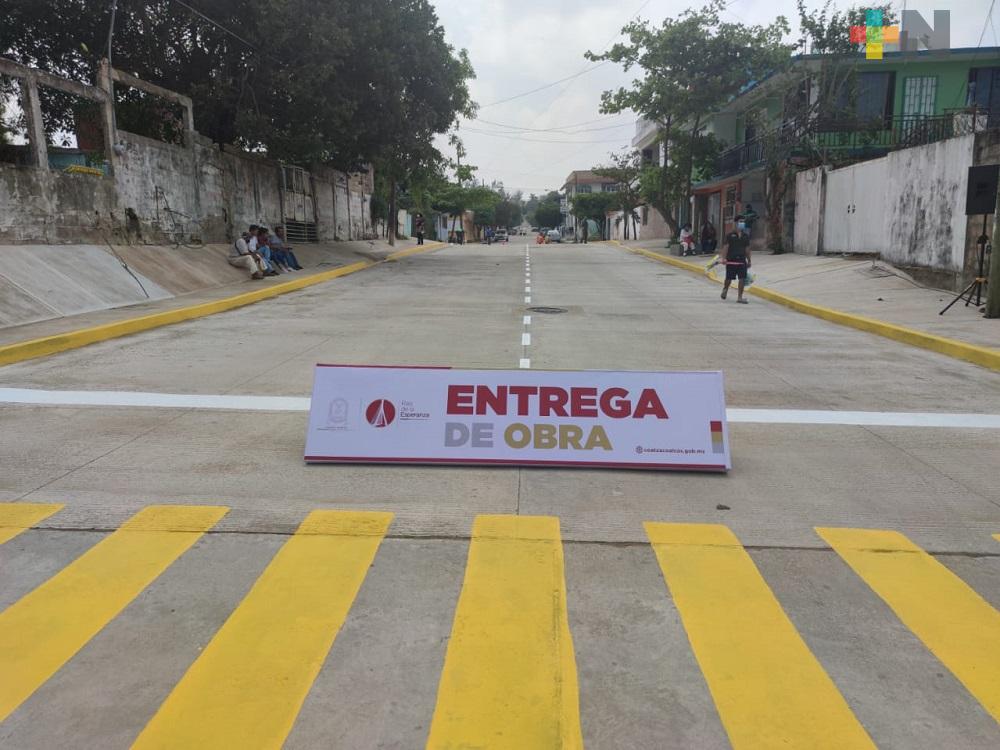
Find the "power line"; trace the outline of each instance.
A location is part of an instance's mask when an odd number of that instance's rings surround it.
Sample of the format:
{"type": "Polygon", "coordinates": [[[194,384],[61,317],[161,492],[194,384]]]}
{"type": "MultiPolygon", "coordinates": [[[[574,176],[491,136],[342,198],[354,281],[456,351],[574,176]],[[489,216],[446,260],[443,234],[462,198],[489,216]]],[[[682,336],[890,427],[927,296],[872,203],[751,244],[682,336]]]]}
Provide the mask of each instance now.
{"type": "Polygon", "coordinates": [[[557,144],[590,144],[613,143],[621,143],[621,139],[599,140],[569,140],[547,139],[528,138],[521,135],[513,134],[502,134],[490,131],[472,128],[467,128],[465,132],[470,132],[482,135],[526,142],[557,144]]]}
{"type": "Polygon", "coordinates": [[[575,79],[607,64],[608,61],[603,61],[597,64],[566,77],[525,92],[503,99],[480,106],[480,109],[484,109],[525,97],[553,87],[565,82],[575,79]]]}
{"type": "Polygon", "coordinates": [[[489,131],[481,130],[477,131],[473,128],[466,128],[472,132],[491,132],[501,134],[545,134],[549,133],[559,135],[571,135],[592,132],[620,129],[626,127],[632,127],[635,122],[628,122],[615,125],[592,128],[583,128],[572,130],[557,128],[538,129],[534,128],[524,128],[510,127],[506,130],[495,130],[489,131]]]}
{"type": "MultiPolygon", "coordinates": [[[[574,74],[525,92],[487,104],[481,105],[480,109],[483,109],[512,101],[548,89],[565,82],[573,80],[607,64],[610,61],[604,60],[592,66],[583,69],[574,74]]],[[[635,18],[652,0],[646,0],[634,13],[631,18],[635,18]]],[[[617,32],[604,46],[606,48],[621,32],[617,32]]]]}
{"type": "Polygon", "coordinates": [[[251,49],[252,51],[283,65],[282,61],[271,55],[258,49],[258,46],[250,42],[230,29],[206,15],[183,0],[172,0],[205,21],[238,40],[251,49]]]}
{"type": "Polygon", "coordinates": [[[531,130],[537,132],[543,132],[569,129],[598,122],[603,122],[617,115],[605,115],[605,116],[585,121],[572,124],[553,126],[549,128],[539,129],[490,121],[477,117],[472,119],[480,122],[491,125],[521,130],[531,130]]]}

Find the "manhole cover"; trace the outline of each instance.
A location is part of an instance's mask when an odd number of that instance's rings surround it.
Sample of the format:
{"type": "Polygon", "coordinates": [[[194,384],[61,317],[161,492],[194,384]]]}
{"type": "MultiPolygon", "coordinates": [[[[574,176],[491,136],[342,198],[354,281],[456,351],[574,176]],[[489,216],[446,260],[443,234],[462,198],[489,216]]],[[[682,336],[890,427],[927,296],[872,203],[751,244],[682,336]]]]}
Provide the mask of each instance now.
{"type": "Polygon", "coordinates": [[[558,307],[550,307],[540,306],[538,307],[529,307],[528,310],[534,312],[542,314],[555,314],[564,313],[568,311],[567,309],[558,307]]]}

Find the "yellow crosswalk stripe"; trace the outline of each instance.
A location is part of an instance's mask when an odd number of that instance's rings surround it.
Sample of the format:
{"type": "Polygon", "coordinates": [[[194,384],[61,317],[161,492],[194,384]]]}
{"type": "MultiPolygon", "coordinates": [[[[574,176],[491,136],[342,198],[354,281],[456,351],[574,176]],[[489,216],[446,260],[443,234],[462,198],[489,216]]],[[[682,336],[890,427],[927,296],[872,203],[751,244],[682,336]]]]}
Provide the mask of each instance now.
{"type": "Polygon", "coordinates": [[[648,522],[643,524],[733,748],[800,748],[840,750],[876,747],[830,678],[800,636],[751,559],[734,534],[726,526],[703,524],[674,524],[648,522]]]}
{"type": "Polygon", "coordinates": [[[47,581],[0,613],[0,663],[4,667],[0,681],[0,722],[8,716],[182,554],[225,515],[227,508],[210,506],[150,506],[136,514],[115,531],[47,581]]]}
{"type": "Polygon", "coordinates": [[[248,593],[161,706],[134,743],[133,748],[280,748],[284,741],[344,621],[392,519],[392,513],[331,511],[310,512],[295,534],[282,547],[248,593]]]}
{"type": "Polygon", "coordinates": [[[478,516],[474,523],[463,587],[456,611],[428,741],[427,748],[571,749],[582,748],[576,663],[568,621],[562,547],[557,517],[478,516]]]}
{"type": "Polygon", "coordinates": [[[979,701],[994,718],[1000,721],[1000,614],[960,578],[901,533],[882,530],[831,528],[816,528],[818,533],[874,592],[882,598],[901,620],[979,701]]]}
{"type": "Polygon", "coordinates": [[[61,504],[9,503],[0,503],[0,544],[7,542],[44,519],[65,507],[61,504]]]}

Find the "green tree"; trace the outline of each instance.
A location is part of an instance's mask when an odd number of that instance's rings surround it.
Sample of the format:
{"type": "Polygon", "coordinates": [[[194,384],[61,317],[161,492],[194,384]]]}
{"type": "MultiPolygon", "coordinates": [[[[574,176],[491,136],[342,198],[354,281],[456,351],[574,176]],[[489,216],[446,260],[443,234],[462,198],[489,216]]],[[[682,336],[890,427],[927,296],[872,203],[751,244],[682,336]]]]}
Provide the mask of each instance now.
{"type": "MultiPolygon", "coordinates": [[[[794,156],[800,169],[830,163],[835,160],[838,152],[827,148],[828,139],[816,139],[824,123],[834,119],[853,118],[853,105],[857,97],[857,62],[863,47],[850,41],[850,26],[864,25],[867,8],[882,10],[885,24],[896,24],[898,18],[892,6],[887,4],[853,7],[845,11],[831,11],[830,1],[819,9],[808,11],[803,0],[797,0],[800,31],[799,50],[822,56],[809,67],[790,57],[775,73],[774,96],[782,102],[782,124],[778,127],[762,119],[756,123],[764,159],[767,244],[774,253],[785,251],[784,206],[788,191],[794,183],[795,168],[790,165],[794,156]]],[[[881,121],[874,128],[882,130],[881,121]]]]}
{"type": "Polygon", "coordinates": [[[675,18],[666,18],[658,28],[645,21],[630,22],[622,31],[629,38],[602,54],[586,53],[589,60],[621,63],[626,71],[638,67],[642,72],[631,87],[603,92],[600,111],[608,114],[634,110],[656,126],[667,153],[666,164],[659,167],[657,190],[647,191],[653,205],[662,215],[675,235],[679,228],[674,208],[677,203],[687,205],[704,126],[709,115],[750,81],[760,80],[789,56],[791,48],[781,41],[789,29],[786,19],[780,16],[772,23],[764,26],[722,21],[721,14],[726,7],[724,0],[713,0],[700,10],[687,10],[675,18]]]}
{"type": "Polygon", "coordinates": [[[602,239],[607,238],[607,213],[620,208],[620,194],[609,192],[599,193],[580,193],[573,196],[570,207],[573,215],[584,222],[584,242],[589,241],[589,229],[587,221],[592,220],[598,223],[602,231],[602,239]]]}
{"type": "Polygon", "coordinates": [[[467,207],[474,212],[473,223],[480,228],[497,224],[497,209],[504,198],[501,194],[485,186],[473,186],[465,189],[467,196],[467,207]]]}
{"type": "MultiPolygon", "coordinates": [[[[430,142],[435,134],[447,132],[457,113],[470,111],[466,82],[471,73],[467,56],[449,47],[433,9],[427,0],[375,0],[361,4],[345,0],[212,0],[191,0],[219,25],[210,22],[170,0],[119,0],[113,48],[114,66],[193,98],[196,129],[218,142],[263,151],[274,158],[302,163],[321,162],[353,170],[384,157],[397,178],[437,158],[430,142]]],[[[95,79],[100,57],[106,54],[110,4],[81,0],[6,0],[0,32],[0,54],[65,77],[89,83],[95,79]]],[[[151,122],[142,99],[120,85],[119,122],[151,122]]],[[[70,112],[64,111],[46,123],[52,130],[71,129],[70,112]]]]}
{"type": "Polygon", "coordinates": [[[560,205],[560,199],[553,200],[548,196],[541,202],[540,202],[535,210],[535,216],[534,223],[540,227],[554,228],[559,226],[562,221],[562,215],[560,205]]]}
{"type": "Polygon", "coordinates": [[[593,168],[594,174],[611,178],[615,181],[617,190],[615,194],[617,206],[623,213],[626,224],[625,229],[625,238],[628,239],[628,223],[631,219],[633,230],[633,236],[637,237],[635,209],[639,207],[644,201],[641,178],[643,168],[640,154],[634,150],[610,155],[611,164],[593,168]]]}

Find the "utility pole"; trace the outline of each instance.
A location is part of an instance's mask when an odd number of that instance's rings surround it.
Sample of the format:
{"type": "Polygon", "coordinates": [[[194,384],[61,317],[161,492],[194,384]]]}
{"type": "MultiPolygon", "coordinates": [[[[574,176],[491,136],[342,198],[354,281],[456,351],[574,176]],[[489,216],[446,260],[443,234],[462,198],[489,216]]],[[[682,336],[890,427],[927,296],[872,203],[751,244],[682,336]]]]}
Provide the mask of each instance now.
{"type": "MultiPolygon", "coordinates": [[[[993,251],[989,256],[990,266],[987,284],[987,292],[985,318],[1000,318],[1000,262],[997,258],[997,252],[993,251]]],[[[1000,191],[998,191],[998,199],[996,211],[994,215],[994,221],[992,241],[992,248],[1000,248],[1000,212],[1000,191]]]]}

